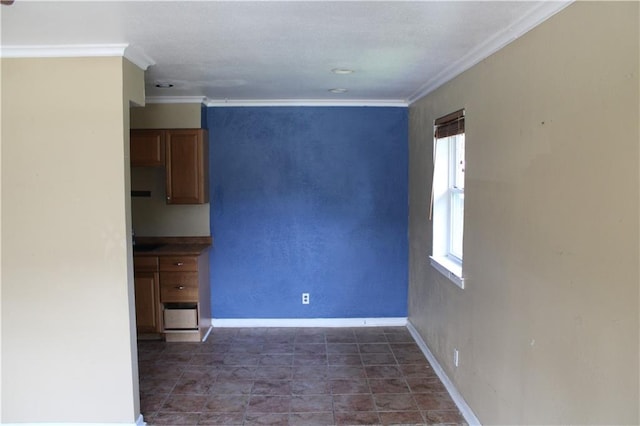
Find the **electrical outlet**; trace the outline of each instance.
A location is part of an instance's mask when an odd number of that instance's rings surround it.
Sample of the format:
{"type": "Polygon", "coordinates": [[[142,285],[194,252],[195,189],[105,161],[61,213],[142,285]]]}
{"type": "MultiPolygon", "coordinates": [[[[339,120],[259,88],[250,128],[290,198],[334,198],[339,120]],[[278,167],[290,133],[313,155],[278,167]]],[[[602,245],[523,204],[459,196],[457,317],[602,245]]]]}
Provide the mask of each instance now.
{"type": "Polygon", "coordinates": [[[455,367],[458,367],[459,363],[459,353],[458,349],[454,349],[454,363],[455,367]]]}
{"type": "Polygon", "coordinates": [[[302,304],[309,304],[310,302],[310,294],[308,293],[302,293],[302,304]]]}

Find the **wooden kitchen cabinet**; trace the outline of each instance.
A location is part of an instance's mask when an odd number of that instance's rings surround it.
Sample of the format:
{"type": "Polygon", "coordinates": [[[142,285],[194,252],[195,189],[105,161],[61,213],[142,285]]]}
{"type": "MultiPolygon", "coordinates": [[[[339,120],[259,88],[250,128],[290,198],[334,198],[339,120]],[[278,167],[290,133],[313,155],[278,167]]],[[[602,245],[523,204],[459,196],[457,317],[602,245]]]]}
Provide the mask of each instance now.
{"type": "Polygon", "coordinates": [[[130,135],[130,158],[131,166],[161,167],[165,165],[165,148],[164,141],[165,137],[164,130],[159,130],[152,129],[148,130],[131,130],[130,135]]]}
{"type": "Polygon", "coordinates": [[[136,324],[138,336],[150,334],[158,334],[162,332],[161,309],[159,294],[159,284],[158,261],[158,257],[134,257],[134,280],[135,296],[136,324]]]}
{"type": "Polygon", "coordinates": [[[163,311],[164,328],[163,330],[166,341],[201,341],[206,335],[210,328],[210,320],[211,319],[208,252],[197,255],[171,255],[159,257],[160,299],[163,311]]]}
{"type": "Polygon", "coordinates": [[[165,155],[166,177],[166,199],[168,204],[203,204],[208,202],[208,138],[206,129],[182,129],[178,130],[165,130],[165,155]]]}

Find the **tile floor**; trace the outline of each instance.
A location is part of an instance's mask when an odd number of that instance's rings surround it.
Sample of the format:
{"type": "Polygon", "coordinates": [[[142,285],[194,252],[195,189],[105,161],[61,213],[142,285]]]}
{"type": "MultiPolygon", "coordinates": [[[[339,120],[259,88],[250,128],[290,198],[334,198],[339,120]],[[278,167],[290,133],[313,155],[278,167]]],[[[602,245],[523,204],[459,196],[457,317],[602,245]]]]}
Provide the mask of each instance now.
{"type": "Polygon", "coordinates": [[[464,419],[405,327],[387,328],[233,328],[214,329],[205,343],[167,343],[156,341],[139,341],[139,358],[141,410],[148,425],[382,425],[465,424],[464,419]]]}

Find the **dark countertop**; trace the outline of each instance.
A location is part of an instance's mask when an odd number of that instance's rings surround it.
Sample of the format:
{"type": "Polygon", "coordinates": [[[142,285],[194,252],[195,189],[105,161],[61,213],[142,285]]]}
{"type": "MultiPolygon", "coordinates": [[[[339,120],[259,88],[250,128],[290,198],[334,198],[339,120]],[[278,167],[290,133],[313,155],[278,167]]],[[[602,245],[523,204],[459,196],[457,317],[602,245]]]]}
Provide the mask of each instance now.
{"type": "Polygon", "coordinates": [[[165,256],[188,255],[193,255],[197,256],[212,247],[212,237],[137,237],[135,245],[133,247],[133,252],[134,256],[165,256]]]}

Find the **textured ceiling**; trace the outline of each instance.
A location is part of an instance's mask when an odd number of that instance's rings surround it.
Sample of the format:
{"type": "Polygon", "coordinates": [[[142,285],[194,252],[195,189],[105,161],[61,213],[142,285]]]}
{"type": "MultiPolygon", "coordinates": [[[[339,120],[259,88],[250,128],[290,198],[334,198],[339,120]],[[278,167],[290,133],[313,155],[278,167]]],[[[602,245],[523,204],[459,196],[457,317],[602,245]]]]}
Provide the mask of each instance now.
{"type": "Polygon", "coordinates": [[[564,7],[567,3],[523,2],[424,2],[312,1],[308,2],[244,1],[175,1],[41,2],[17,0],[12,6],[1,6],[1,40],[4,51],[11,47],[62,45],[90,45],[126,43],[142,51],[155,62],[146,72],[147,96],[203,96],[212,101],[247,102],[311,101],[330,102],[406,103],[442,83],[564,7]],[[349,68],[356,72],[348,75],[336,75],[330,71],[336,68],[349,68]],[[175,87],[168,89],[156,88],[156,82],[171,82],[175,87]],[[333,88],[347,88],[347,93],[335,94],[328,91],[333,88]]]}

